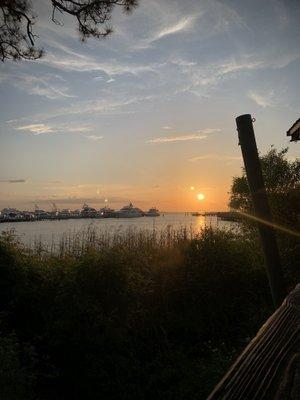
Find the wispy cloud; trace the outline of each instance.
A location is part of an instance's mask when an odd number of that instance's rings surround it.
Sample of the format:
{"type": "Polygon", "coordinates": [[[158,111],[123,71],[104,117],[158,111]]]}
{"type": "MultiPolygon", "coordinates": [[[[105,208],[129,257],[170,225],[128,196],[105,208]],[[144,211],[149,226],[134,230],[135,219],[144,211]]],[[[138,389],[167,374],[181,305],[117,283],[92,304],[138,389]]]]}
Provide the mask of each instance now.
{"type": "MultiPolygon", "coordinates": [[[[165,10],[165,7],[160,4],[156,3],[156,10],[157,15],[153,20],[151,24],[151,28],[146,34],[142,34],[140,39],[135,40],[135,44],[131,47],[131,51],[141,50],[145,50],[153,47],[162,39],[175,35],[188,33],[192,31],[198,18],[203,14],[199,12],[199,9],[188,15],[184,15],[184,12],[181,12],[178,10],[172,12],[165,10]]],[[[150,10],[150,15],[154,11],[150,10]]],[[[149,12],[148,17],[149,19],[149,12]]]]}
{"type": "Polygon", "coordinates": [[[35,180],[29,179],[28,182],[32,182],[31,183],[44,185],[53,184],[58,185],[56,184],[61,184],[64,182],[61,180],[35,180]]]}
{"type": "Polygon", "coordinates": [[[34,134],[34,135],[38,135],[48,133],[52,133],[56,131],[51,127],[48,125],[41,123],[43,124],[32,124],[21,126],[14,128],[17,130],[28,131],[34,134]]]}
{"type": "Polygon", "coordinates": [[[219,128],[206,128],[198,130],[198,133],[207,134],[207,135],[221,132],[222,130],[219,128]]]}
{"type": "Polygon", "coordinates": [[[234,73],[240,71],[254,70],[258,69],[263,68],[264,64],[262,61],[257,60],[257,61],[253,60],[253,61],[249,60],[245,60],[239,61],[235,60],[231,60],[224,63],[219,66],[219,75],[224,75],[234,73]]]}
{"type": "Polygon", "coordinates": [[[205,160],[225,161],[238,161],[242,160],[242,157],[240,156],[232,156],[216,154],[204,154],[206,155],[202,155],[190,158],[188,161],[193,162],[195,162],[205,160]]]}
{"type": "Polygon", "coordinates": [[[85,135],[84,137],[92,141],[97,142],[102,141],[103,137],[104,138],[103,136],[89,135],[85,135]]]}
{"type": "Polygon", "coordinates": [[[35,135],[47,134],[52,133],[84,133],[92,131],[92,128],[89,126],[83,126],[61,125],[57,125],[55,126],[42,123],[38,123],[40,124],[31,124],[15,127],[16,130],[27,131],[34,134],[35,135]]]}
{"type": "Polygon", "coordinates": [[[92,114],[99,115],[112,115],[131,114],[137,112],[138,107],[146,107],[146,104],[151,100],[158,97],[158,95],[148,96],[128,96],[118,93],[105,96],[103,99],[97,100],[81,100],[70,104],[66,103],[64,107],[56,108],[48,111],[35,114],[17,119],[6,121],[6,123],[14,125],[18,123],[23,124],[28,121],[32,123],[24,126],[14,127],[14,129],[21,130],[30,130],[31,125],[41,127],[48,126],[48,132],[38,132],[41,133],[48,133],[53,132],[57,132],[61,133],[66,132],[75,132],[82,133],[92,131],[92,127],[88,125],[80,126],[70,126],[70,123],[66,123],[53,126],[53,123],[48,122],[60,118],[66,118],[71,115],[88,115],[92,114]],[[135,107],[130,107],[131,105],[135,105],[135,107]]]}
{"type": "Polygon", "coordinates": [[[191,141],[202,140],[200,139],[205,139],[207,136],[199,134],[186,134],[188,135],[174,136],[160,137],[151,139],[146,142],[149,143],[154,143],[159,144],[175,142],[191,141]]]}
{"type": "Polygon", "coordinates": [[[105,115],[109,114],[122,113],[129,113],[136,112],[137,108],[136,106],[142,104],[144,105],[150,100],[156,99],[160,95],[151,95],[145,96],[141,95],[133,96],[129,94],[126,96],[122,94],[116,93],[118,94],[107,95],[104,99],[98,100],[92,100],[82,101],[60,109],[53,113],[52,117],[63,115],[97,114],[97,115],[101,114],[105,115]],[[130,110],[127,107],[135,105],[135,109],[130,110]]]}
{"type": "Polygon", "coordinates": [[[172,130],[172,127],[170,126],[163,126],[162,129],[165,130],[172,130]]]}
{"type": "MultiPolygon", "coordinates": [[[[230,80],[235,78],[239,75],[254,73],[255,71],[271,69],[278,70],[286,67],[292,62],[300,59],[300,53],[283,54],[271,54],[267,51],[261,54],[257,53],[249,54],[243,53],[230,57],[217,60],[209,63],[203,62],[200,63],[176,58],[169,60],[172,64],[177,66],[178,70],[175,77],[171,75],[172,79],[177,81],[177,94],[181,91],[189,92],[198,96],[202,96],[209,89],[217,86],[226,80],[230,80]]],[[[166,74],[166,79],[169,79],[168,74],[166,74]]]]}
{"type": "Polygon", "coordinates": [[[262,94],[252,90],[248,92],[248,97],[252,100],[258,105],[264,108],[268,107],[272,107],[276,106],[276,102],[274,100],[274,93],[272,90],[271,92],[262,94]]]}
{"type": "Polygon", "coordinates": [[[70,126],[66,127],[62,126],[63,127],[57,128],[62,132],[79,133],[83,133],[92,131],[92,128],[88,126],[78,126],[74,127],[70,126]]]}
{"type": "Polygon", "coordinates": [[[63,97],[68,98],[77,97],[74,95],[70,95],[67,91],[67,90],[61,87],[60,88],[56,88],[52,86],[48,85],[44,86],[38,85],[36,85],[29,90],[30,94],[36,95],[43,96],[49,99],[54,100],[63,97]]]}
{"type": "Polygon", "coordinates": [[[161,30],[155,35],[151,41],[152,42],[153,42],[167,36],[181,32],[187,31],[191,29],[197,17],[198,16],[192,15],[194,16],[189,16],[181,18],[178,22],[172,25],[166,27],[161,30]]]}
{"type": "MultiPolygon", "coordinates": [[[[199,130],[195,133],[184,134],[182,135],[177,135],[167,136],[149,139],[146,143],[164,143],[175,142],[188,141],[192,141],[199,140],[207,138],[207,134],[208,135],[222,131],[218,128],[205,128],[199,130]]],[[[164,127],[164,129],[168,130],[172,128],[167,126],[168,127],[164,127]]]]}
{"type": "Polygon", "coordinates": [[[8,71],[3,75],[3,80],[7,82],[16,88],[24,91],[31,95],[37,95],[52,100],[63,98],[72,98],[77,97],[69,92],[70,90],[65,81],[62,77],[56,74],[51,73],[45,74],[40,74],[40,72],[36,75],[21,73],[17,70],[12,69],[9,73],[8,71]]]}
{"type": "MultiPolygon", "coordinates": [[[[39,61],[40,63],[65,71],[90,72],[97,72],[101,71],[109,77],[106,83],[110,83],[114,80],[113,76],[127,74],[136,75],[147,72],[155,72],[156,68],[156,64],[151,64],[131,62],[123,62],[114,58],[106,61],[100,60],[93,56],[87,54],[83,54],[73,51],[66,46],[62,45],[59,43],[55,43],[54,49],[47,52],[46,56],[39,61]],[[59,50],[59,53],[56,51],[59,50]]],[[[94,78],[100,81],[106,78],[99,76],[94,78]]]]}
{"type": "Polygon", "coordinates": [[[17,183],[24,183],[27,181],[24,179],[5,179],[7,180],[0,179],[0,183],[8,183],[12,184],[17,183]]]}

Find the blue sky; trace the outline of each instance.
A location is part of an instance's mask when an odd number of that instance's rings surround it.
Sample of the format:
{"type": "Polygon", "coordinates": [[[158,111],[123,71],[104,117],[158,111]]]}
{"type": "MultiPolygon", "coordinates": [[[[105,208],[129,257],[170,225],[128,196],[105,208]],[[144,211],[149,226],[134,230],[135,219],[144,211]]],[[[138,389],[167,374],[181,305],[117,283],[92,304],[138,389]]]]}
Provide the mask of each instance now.
{"type": "Polygon", "coordinates": [[[256,119],[255,128],[259,150],[264,153],[273,145],[278,148],[289,146],[291,160],[299,155],[299,144],[289,144],[285,132],[299,116],[300,104],[300,26],[300,2],[291,0],[238,1],[194,0],[142,0],[132,15],[127,16],[116,10],[112,21],[115,31],[108,39],[80,41],[71,17],[57,15],[64,26],[52,24],[50,1],[32,1],[39,18],[35,30],[39,36],[38,43],[47,52],[41,60],[2,64],[0,68],[1,105],[0,116],[0,207],[9,206],[32,208],[35,202],[47,209],[54,201],[59,206],[79,207],[85,200],[98,207],[107,199],[114,208],[131,201],[144,208],[155,205],[164,210],[226,209],[229,189],[232,177],[240,173],[242,164],[235,126],[235,116],[250,112],[256,119]],[[205,193],[205,200],[199,204],[195,193],[205,193]]]}

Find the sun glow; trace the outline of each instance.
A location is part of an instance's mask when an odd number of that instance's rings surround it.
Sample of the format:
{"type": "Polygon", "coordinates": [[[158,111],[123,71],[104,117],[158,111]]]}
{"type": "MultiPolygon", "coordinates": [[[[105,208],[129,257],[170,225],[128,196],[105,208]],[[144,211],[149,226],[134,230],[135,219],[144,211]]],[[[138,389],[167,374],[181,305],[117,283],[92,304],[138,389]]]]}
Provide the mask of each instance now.
{"type": "Polygon", "coordinates": [[[200,193],[198,194],[197,195],[197,199],[201,201],[205,199],[205,198],[204,194],[200,193]]]}

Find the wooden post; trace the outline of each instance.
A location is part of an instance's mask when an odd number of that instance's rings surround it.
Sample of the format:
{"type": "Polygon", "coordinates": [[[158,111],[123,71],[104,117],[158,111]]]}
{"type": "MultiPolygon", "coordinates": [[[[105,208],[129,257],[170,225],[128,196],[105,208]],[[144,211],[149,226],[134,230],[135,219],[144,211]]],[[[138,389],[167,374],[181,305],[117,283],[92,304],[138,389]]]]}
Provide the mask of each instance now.
{"type": "Polygon", "coordinates": [[[285,291],[279,253],[274,228],[259,221],[260,220],[272,223],[272,217],[264,183],[253,127],[252,119],[250,113],[236,117],[236,121],[239,139],[239,143],[241,147],[246,173],[253,203],[255,215],[258,220],[258,227],[264,254],[273,301],[275,307],[280,306],[285,296],[285,291]]]}

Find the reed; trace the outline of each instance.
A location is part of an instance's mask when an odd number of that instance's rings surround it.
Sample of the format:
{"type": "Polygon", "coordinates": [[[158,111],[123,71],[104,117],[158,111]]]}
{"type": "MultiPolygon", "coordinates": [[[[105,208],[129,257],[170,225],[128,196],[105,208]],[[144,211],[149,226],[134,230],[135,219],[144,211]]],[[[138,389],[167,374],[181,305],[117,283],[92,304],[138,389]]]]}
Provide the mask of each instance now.
{"type": "Polygon", "coordinates": [[[117,230],[113,232],[91,228],[77,233],[69,232],[61,240],[46,247],[37,239],[27,248],[10,232],[0,235],[0,332],[0,365],[5,365],[0,371],[0,384],[8,399],[93,399],[97,398],[130,399],[204,399],[223,373],[235,355],[245,344],[272,311],[269,290],[257,241],[238,234],[206,228],[199,232],[184,228],[176,230],[170,226],[162,231],[129,230],[125,233],[117,230]]]}

